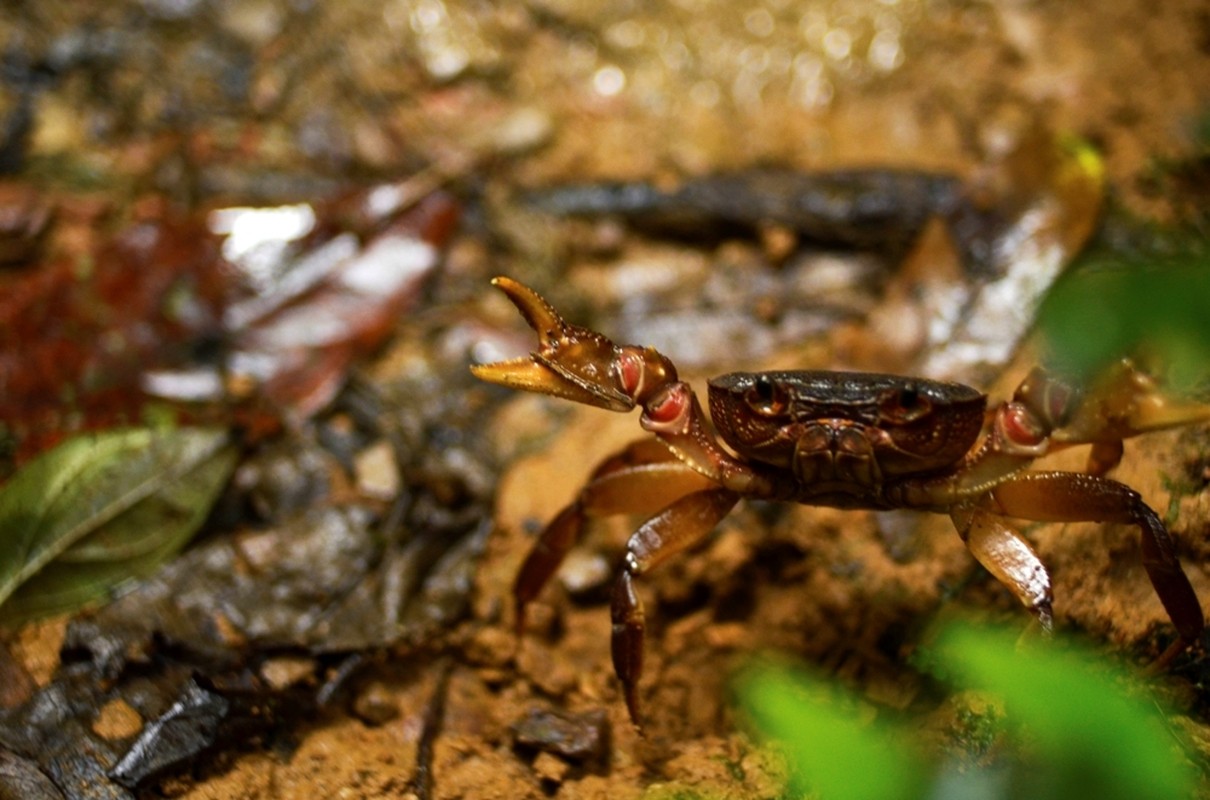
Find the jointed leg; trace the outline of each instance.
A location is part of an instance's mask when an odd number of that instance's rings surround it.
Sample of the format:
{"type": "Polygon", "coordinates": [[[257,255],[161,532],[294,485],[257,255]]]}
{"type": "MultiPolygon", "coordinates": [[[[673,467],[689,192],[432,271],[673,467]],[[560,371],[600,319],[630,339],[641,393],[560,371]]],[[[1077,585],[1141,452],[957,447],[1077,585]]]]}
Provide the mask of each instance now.
{"type": "Polygon", "coordinates": [[[587,518],[626,513],[646,515],[652,514],[684,495],[711,487],[713,483],[682,463],[659,440],[637,441],[602,462],[574,501],[560,512],[545,528],[528,554],[514,581],[515,624],[518,636],[524,631],[526,606],[534,600],[580,538],[587,518]]]}
{"type": "Polygon", "coordinates": [[[1152,584],[1181,639],[1162,659],[1169,658],[1198,639],[1205,626],[1204,615],[1199,601],[1179,562],[1174,541],[1155,512],[1143,502],[1138,493],[1115,481],[1086,474],[1062,472],[1036,472],[1023,474],[992,489],[980,502],[981,508],[995,514],[1041,521],[1084,521],[1130,523],[1138,526],[1141,533],[1142,561],[1152,584]]]}
{"type": "Polygon", "coordinates": [[[734,506],[739,496],[730,490],[714,488],[684,496],[650,519],[633,534],[629,541],[622,571],[615,584],[611,610],[612,620],[612,653],[615,672],[622,684],[628,710],[635,727],[641,727],[637,688],[643,665],[643,640],[645,625],[643,605],[634,588],[635,579],[671,556],[684,550],[701,540],[734,506]]]}
{"type": "Polygon", "coordinates": [[[1049,573],[1029,542],[1002,519],[986,511],[976,510],[968,506],[960,506],[951,511],[951,516],[970,552],[995,578],[1012,591],[1019,601],[1033,613],[1046,633],[1053,631],[1053,596],[1049,573]]]}

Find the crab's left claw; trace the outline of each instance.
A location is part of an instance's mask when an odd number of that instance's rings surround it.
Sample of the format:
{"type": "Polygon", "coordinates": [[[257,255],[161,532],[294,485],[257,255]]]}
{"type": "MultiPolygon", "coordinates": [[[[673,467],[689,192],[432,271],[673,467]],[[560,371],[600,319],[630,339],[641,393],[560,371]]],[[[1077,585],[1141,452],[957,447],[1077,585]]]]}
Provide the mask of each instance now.
{"type": "Polygon", "coordinates": [[[1017,389],[1014,399],[1027,405],[1049,431],[1048,438],[1050,447],[1086,444],[1092,444],[1086,471],[1100,476],[1117,466],[1123,456],[1123,440],[1147,432],[1210,421],[1210,404],[1196,399],[1180,397],[1162,389],[1153,377],[1136,367],[1130,359],[1121,359],[1098,376],[1086,387],[1078,387],[1041,368],[1035,369],[1017,389]]]}
{"type": "Polygon", "coordinates": [[[505,293],[538,335],[539,347],[528,356],[508,361],[471,366],[471,371],[477,378],[511,388],[550,395],[586,404],[622,412],[632,410],[637,402],[623,389],[622,350],[614,342],[599,333],[567,323],[543,298],[531,289],[507,277],[497,277],[491,282],[505,293]]]}

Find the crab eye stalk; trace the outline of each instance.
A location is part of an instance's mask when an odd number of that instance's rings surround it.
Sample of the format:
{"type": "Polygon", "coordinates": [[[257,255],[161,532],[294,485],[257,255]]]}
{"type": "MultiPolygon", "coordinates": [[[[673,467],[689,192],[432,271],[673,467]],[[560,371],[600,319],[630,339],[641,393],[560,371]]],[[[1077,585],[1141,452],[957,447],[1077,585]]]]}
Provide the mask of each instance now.
{"type": "Polygon", "coordinates": [[[881,406],[881,414],[883,421],[893,424],[904,424],[916,421],[928,415],[932,411],[932,406],[928,398],[921,394],[918,386],[914,383],[909,382],[891,393],[886,397],[881,406]]]}
{"type": "Polygon", "coordinates": [[[751,410],[759,415],[771,417],[780,415],[785,412],[788,402],[785,389],[774,380],[767,375],[761,374],[755,377],[752,387],[747,390],[744,398],[746,403],[751,410]]]}

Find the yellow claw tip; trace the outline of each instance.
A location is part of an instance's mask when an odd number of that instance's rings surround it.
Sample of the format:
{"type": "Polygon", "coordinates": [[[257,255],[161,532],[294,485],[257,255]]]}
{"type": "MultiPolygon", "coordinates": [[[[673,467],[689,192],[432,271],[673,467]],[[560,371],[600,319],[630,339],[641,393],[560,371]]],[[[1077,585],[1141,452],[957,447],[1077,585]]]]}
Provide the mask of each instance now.
{"type": "Polygon", "coordinates": [[[498,276],[492,280],[492,285],[504,292],[526,321],[529,326],[537,332],[540,346],[545,347],[550,345],[567,330],[567,325],[559,314],[544,298],[531,288],[506,276],[498,276]]]}
{"type": "Polygon", "coordinates": [[[529,356],[504,361],[470,365],[470,371],[476,377],[485,381],[515,388],[530,389],[539,382],[540,377],[544,374],[534,363],[529,356]]]}

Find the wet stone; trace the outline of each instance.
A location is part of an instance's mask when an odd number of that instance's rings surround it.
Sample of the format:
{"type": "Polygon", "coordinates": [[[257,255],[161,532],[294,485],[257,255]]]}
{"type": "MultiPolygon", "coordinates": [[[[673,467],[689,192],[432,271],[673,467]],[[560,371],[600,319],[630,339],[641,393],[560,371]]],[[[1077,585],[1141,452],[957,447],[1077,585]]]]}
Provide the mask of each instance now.
{"type": "Polygon", "coordinates": [[[7,800],[11,798],[25,800],[63,800],[64,796],[45,773],[33,762],[5,749],[0,749],[0,800],[7,800]]]}
{"type": "Polygon", "coordinates": [[[610,731],[606,712],[599,709],[579,714],[560,712],[535,708],[528,711],[526,715],[512,725],[515,745],[520,749],[555,755],[566,760],[580,763],[604,760],[609,748],[610,731]]]}
{"type": "Polygon", "coordinates": [[[355,716],[367,725],[374,726],[379,726],[398,718],[400,714],[400,710],[397,699],[391,691],[381,683],[375,681],[364,687],[358,694],[354,701],[352,709],[355,716]]]}
{"type": "Polygon", "coordinates": [[[107,776],[120,786],[133,790],[145,781],[169,769],[187,763],[199,753],[213,744],[220,724],[229,713],[230,705],[221,695],[204,688],[194,681],[190,681],[183,690],[179,698],[164,715],[145,726],[142,733],[107,776]]]}

